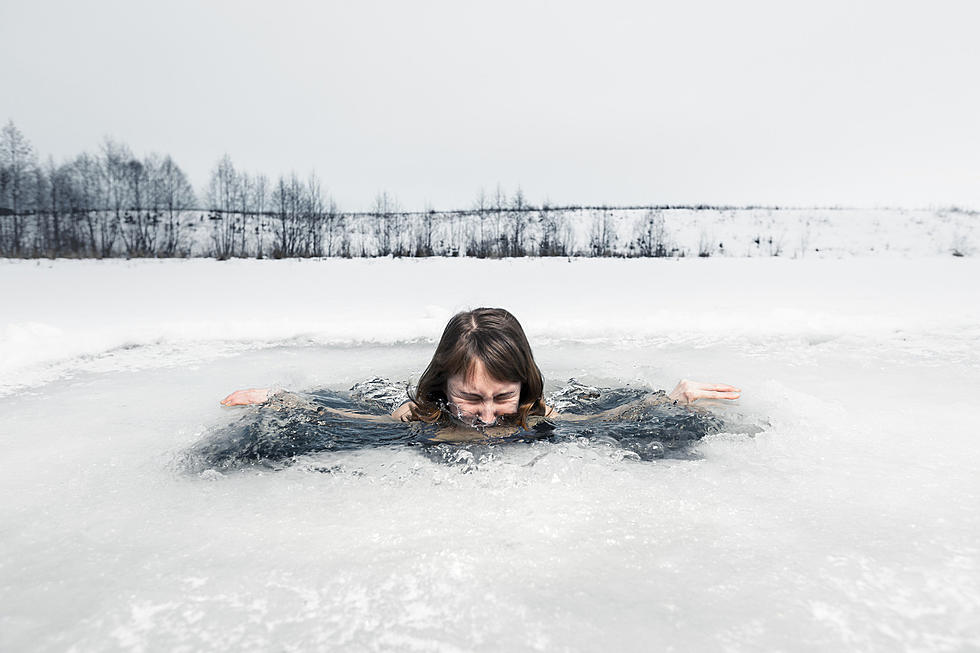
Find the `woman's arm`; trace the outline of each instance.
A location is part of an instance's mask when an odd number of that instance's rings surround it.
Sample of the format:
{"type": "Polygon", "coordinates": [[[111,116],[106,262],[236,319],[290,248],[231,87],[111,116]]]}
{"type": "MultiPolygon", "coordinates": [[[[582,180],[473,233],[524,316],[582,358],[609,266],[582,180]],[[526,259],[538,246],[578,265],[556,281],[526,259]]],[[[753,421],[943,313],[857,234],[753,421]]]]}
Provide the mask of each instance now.
{"type": "Polygon", "coordinates": [[[267,388],[254,388],[235,391],[222,400],[221,404],[227,406],[233,406],[259,404],[267,402],[273,396],[283,397],[284,403],[291,407],[305,408],[315,412],[329,412],[346,418],[388,423],[393,418],[382,415],[375,415],[340,409],[313,403],[291,393],[277,392],[267,388]]]}
{"type": "Polygon", "coordinates": [[[393,411],[391,415],[391,418],[397,421],[406,422],[411,421],[411,408],[415,405],[412,401],[407,401],[393,411]]]}
{"type": "Polygon", "coordinates": [[[263,403],[268,400],[271,388],[253,388],[247,389],[237,390],[225,397],[220,403],[226,406],[248,405],[253,404],[263,403]]]}
{"type": "Polygon", "coordinates": [[[704,383],[687,380],[681,380],[668,396],[671,400],[686,404],[692,403],[699,399],[719,399],[734,400],[740,397],[740,389],[724,384],[714,384],[704,383]]]}
{"type": "Polygon", "coordinates": [[[662,391],[622,406],[615,407],[595,414],[574,414],[560,413],[553,408],[546,406],[546,417],[571,421],[578,421],[596,419],[617,419],[628,409],[643,403],[653,405],[669,401],[681,404],[691,404],[700,399],[720,399],[733,400],[740,397],[741,390],[727,384],[710,384],[685,380],[681,380],[671,392],[665,396],[662,391]]]}

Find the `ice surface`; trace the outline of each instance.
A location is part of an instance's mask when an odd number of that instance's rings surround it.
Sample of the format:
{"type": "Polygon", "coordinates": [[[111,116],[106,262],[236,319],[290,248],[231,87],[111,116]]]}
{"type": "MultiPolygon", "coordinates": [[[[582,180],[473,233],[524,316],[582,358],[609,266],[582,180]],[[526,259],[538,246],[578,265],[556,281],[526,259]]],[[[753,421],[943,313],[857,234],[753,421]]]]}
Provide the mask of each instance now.
{"type": "Polygon", "coordinates": [[[980,403],[980,266],[972,260],[432,261],[0,263],[0,378],[5,394],[0,399],[0,650],[186,650],[351,648],[441,650],[969,650],[980,646],[980,403]],[[216,403],[234,388],[263,385],[341,390],[370,377],[418,378],[450,313],[478,305],[506,305],[524,322],[551,392],[571,376],[590,384],[662,388],[682,377],[738,384],[744,399],[717,412],[766,425],[756,436],[720,432],[700,442],[695,460],[636,461],[611,442],[531,442],[491,448],[461,447],[438,459],[406,446],[325,453],[275,472],[256,468],[188,475],[174,461],[206,432],[241,415],[216,403]]]}
{"type": "MultiPolygon", "coordinates": [[[[535,343],[572,340],[617,343],[634,341],[729,342],[740,349],[773,338],[816,341],[855,336],[901,340],[906,332],[951,336],[946,346],[970,344],[980,326],[980,287],[970,282],[980,270],[975,259],[852,259],[841,260],[727,259],[686,260],[612,259],[518,259],[499,261],[468,259],[390,259],[275,261],[0,261],[0,394],[83,371],[137,369],[146,366],[188,365],[263,347],[291,344],[353,345],[434,342],[453,312],[482,305],[504,305],[519,317],[535,343]]],[[[374,376],[375,371],[362,369],[352,382],[374,376]]],[[[246,384],[268,384],[269,378],[241,379],[246,384]]]]}

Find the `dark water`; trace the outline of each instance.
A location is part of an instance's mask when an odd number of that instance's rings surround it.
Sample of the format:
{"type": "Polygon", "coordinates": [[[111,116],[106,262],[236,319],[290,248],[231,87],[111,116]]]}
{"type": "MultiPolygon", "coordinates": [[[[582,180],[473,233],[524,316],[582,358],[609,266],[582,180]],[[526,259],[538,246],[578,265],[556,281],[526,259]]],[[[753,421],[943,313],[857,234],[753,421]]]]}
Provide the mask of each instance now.
{"type": "Polygon", "coordinates": [[[556,442],[585,440],[598,446],[613,446],[635,459],[650,460],[668,457],[691,457],[690,446],[705,436],[727,429],[722,417],[702,409],[672,404],[663,394],[640,388],[601,388],[583,385],[573,380],[546,399],[564,415],[587,416],[611,410],[616,414],[575,420],[537,418],[526,430],[517,426],[483,437],[468,429],[463,434],[476,441],[445,443],[449,417],[443,425],[378,421],[338,415],[329,408],[384,418],[405,399],[404,388],[377,378],[344,392],[322,390],[306,393],[286,393],[260,405],[237,408],[242,413],[234,422],[213,430],[181,456],[181,467],[188,471],[219,470],[256,465],[273,468],[288,466],[300,456],[330,451],[355,450],[386,446],[412,446],[436,460],[451,461],[461,447],[480,450],[514,442],[545,441],[556,442]]]}

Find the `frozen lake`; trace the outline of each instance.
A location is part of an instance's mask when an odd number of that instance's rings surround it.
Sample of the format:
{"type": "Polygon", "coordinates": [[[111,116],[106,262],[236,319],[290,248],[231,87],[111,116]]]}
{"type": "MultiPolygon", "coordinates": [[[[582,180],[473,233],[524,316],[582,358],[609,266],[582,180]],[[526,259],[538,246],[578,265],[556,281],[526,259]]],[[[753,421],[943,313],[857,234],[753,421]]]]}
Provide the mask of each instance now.
{"type": "Polygon", "coordinates": [[[330,647],[358,650],[968,650],[980,647],[980,268],[974,259],[702,260],[336,261],[0,262],[0,435],[4,444],[0,467],[0,650],[301,650],[330,647]],[[199,476],[179,472],[174,460],[207,431],[236,418],[217,401],[235,388],[276,383],[288,387],[345,389],[376,374],[407,381],[422,372],[446,319],[457,309],[504,305],[524,323],[550,390],[572,377],[595,384],[669,386],[681,377],[737,384],[745,392],[738,404],[717,409],[768,424],[757,436],[717,434],[699,443],[695,460],[632,461],[611,445],[534,443],[460,450],[459,461],[442,463],[407,446],[319,454],[281,471],[252,469],[199,476]]]}

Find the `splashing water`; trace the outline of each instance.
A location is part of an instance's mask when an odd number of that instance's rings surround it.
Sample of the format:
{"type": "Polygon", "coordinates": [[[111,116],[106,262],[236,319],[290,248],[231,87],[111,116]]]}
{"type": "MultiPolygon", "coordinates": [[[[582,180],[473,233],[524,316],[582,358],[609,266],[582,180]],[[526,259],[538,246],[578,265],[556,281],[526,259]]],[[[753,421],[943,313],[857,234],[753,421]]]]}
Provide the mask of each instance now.
{"type": "Polygon", "coordinates": [[[207,435],[180,458],[180,466],[187,471],[225,470],[242,465],[261,465],[273,468],[288,466],[298,458],[328,452],[394,446],[452,446],[445,443],[493,445],[544,440],[554,443],[580,442],[621,449],[623,457],[639,460],[690,456],[689,446],[710,433],[739,430],[708,411],[678,405],[666,400],[663,392],[653,393],[636,388],[599,388],[572,381],[549,397],[568,414],[579,416],[619,408],[616,417],[593,418],[572,422],[531,417],[528,428],[508,427],[496,422],[488,425],[445,404],[442,419],[435,424],[371,421],[334,412],[344,411],[382,417],[406,399],[404,386],[379,378],[355,385],[348,393],[325,390],[302,393],[277,393],[264,404],[248,407],[238,420],[207,435]]]}

